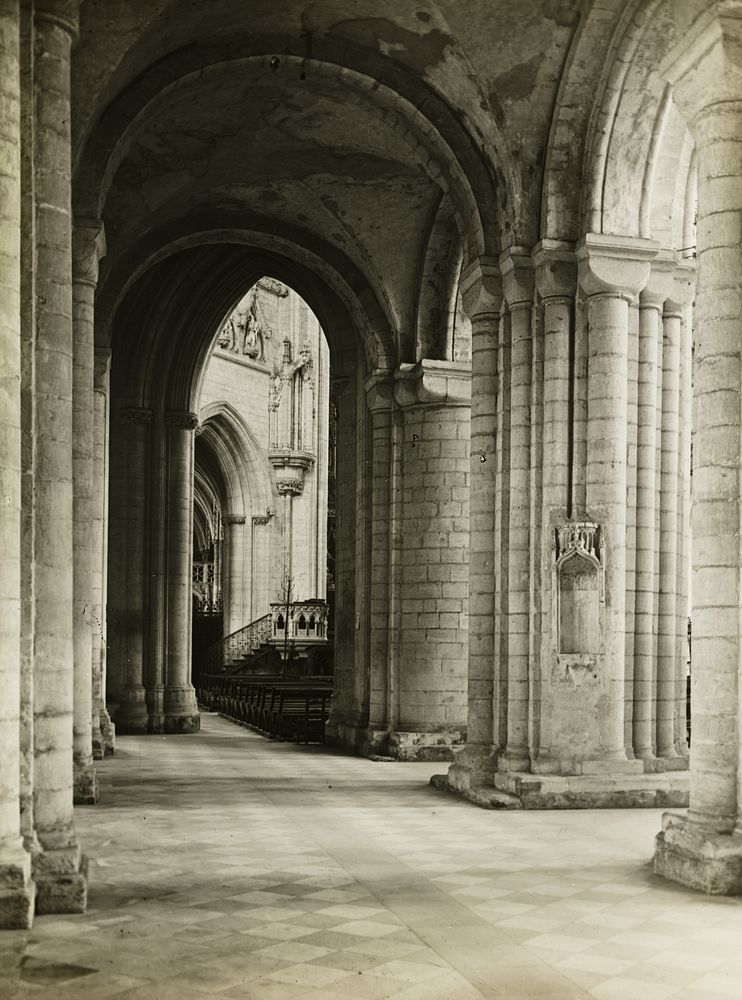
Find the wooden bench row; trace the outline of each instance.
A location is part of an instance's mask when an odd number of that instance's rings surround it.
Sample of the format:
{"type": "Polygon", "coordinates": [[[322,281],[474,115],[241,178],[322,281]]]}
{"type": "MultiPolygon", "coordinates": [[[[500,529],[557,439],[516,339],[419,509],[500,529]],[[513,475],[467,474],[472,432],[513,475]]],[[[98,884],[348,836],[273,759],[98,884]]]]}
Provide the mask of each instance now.
{"type": "Polygon", "coordinates": [[[203,678],[198,694],[200,703],[232,720],[270,737],[306,743],[325,743],[325,724],[332,692],[332,683],[327,677],[292,679],[277,677],[249,677],[237,675],[218,675],[203,678]]]}

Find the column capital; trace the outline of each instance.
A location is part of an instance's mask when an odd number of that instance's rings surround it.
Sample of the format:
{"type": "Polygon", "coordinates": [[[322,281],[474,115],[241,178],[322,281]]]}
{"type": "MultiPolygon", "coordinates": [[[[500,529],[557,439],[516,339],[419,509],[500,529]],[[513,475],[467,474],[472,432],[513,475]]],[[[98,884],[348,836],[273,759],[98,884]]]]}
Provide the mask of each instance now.
{"type": "Polygon", "coordinates": [[[673,272],[672,282],[665,305],[665,313],[675,313],[683,317],[686,306],[692,302],[695,295],[696,275],[696,268],[690,263],[678,263],[673,272]]]}
{"type": "Polygon", "coordinates": [[[738,0],[715,0],[690,26],[679,24],[678,36],[680,40],[669,52],[659,67],[659,74],[673,85],[673,96],[676,104],[690,125],[709,107],[729,102],[742,102],[742,3],[738,0]]]}
{"type": "Polygon", "coordinates": [[[640,293],[640,308],[653,308],[661,312],[665,301],[670,294],[672,288],[674,275],[677,264],[677,256],[673,251],[665,250],[660,250],[656,257],[650,262],[650,273],[646,284],[640,293]]]}
{"type": "Polygon", "coordinates": [[[136,407],[127,407],[121,409],[119,412],[121,419],[128,423],[139,425],[150,425],[152,418],[152,409],[136,407]]]}
{"type": "Polygon", "coordinates": [[[289,480],[279,480],[276,485],[279,495],[284,496],[300,496],[303,492],[304,482],[300,479],[293,479],[289,480]]]}
{"type": "Polygon", "coordinates": [[[35,0],[34,9],[34,17],[36,22],[48,22],[60,27],[70,35],[71,39],[75,41],[79,34],[79,12],[80,0],[35,0]]]}
{"type": "Polygon", "coordinates": [[[535,270],[536,286],[542,299],[573,299],[577,286],[577,260],[574,243],[543,238],[533,249],[532,257],[535,270]]]}
{"type": "Polygon", "coordinates": [[[106,347],[96,347],[94,353],[94,390],[100,392],[108,392],[108,377],[110,373],[111,349],[106,347]]]}
{"type": "Polygon", "coordinates": [[[106,255],[106,241],[103,223],[98,220],[75,219],[73,227],[72,240],[72,277],[74,282],[97,286],[100,260],[106,255]]]}
{"type": "Polygon", "coordinates": [[[500,270],[502,275],[505,298],[510,308],[516,307],[531,306],[533,302],[535,282],[534,267],[530,251],[522,247],[514,246],[503,252],[499,259],[500,270]]]}
{"type": "Polygon", "coordinates": [[[364,382],[368,407],[374,413],[391,409],[394,401],[394,380],[392,372],[386,369],[373,372],[364,382]]]}
{"type": "Polygon", "coordinates": [[[401,407],[416,405],[471,405],[471,366],[463,363],[423,359],[415,364],[401,364],[394,374],[394,398],[401,407]]]}
{"type": "Polygon", "coordinates": [[[199,419],[197,413],[186,411],[170,411],[165,413],[165,422],[170,426],[179,429],[190,431],[196,430],[199,425],[199,419]]]}
{"type": "Polygon", "coordinates": [[[255,526],[264,526],[270,523],[271,516],[267,513],[264,515],[252,515],[252,524],[255,526]]]}
{"type": "Polygon", "coordinates": [[[238,525],[244,525],[246,522],[246,515],[231,514],[227,514],[223,516],[223,522],[231,526],[238,525]]]}
{"type": "Polygon", "coordinates": [[[578,279],[581,286],[588,295],[612,295],[632,300],[646,286],[650,273],[650,264],[659,251],[659,244],[652,240],[642,238],[599,234],[587,234],[577,247],[578,279]]]}
{"type": "Polygon", "coordinates": [[[471,262],[462,272],[459,285],[459,290],[463,311],[470,320],[483,316],[499,317],[503,298],[502,277],[497,259],[493,257],[482,256],[471,262]]]}

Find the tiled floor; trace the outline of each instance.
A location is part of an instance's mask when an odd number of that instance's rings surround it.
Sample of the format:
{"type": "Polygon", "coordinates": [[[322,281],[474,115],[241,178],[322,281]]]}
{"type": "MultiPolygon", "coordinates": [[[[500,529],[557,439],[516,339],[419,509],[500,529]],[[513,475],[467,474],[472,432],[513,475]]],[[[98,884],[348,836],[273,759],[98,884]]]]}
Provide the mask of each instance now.
{"type": "Polygon", "coordinates": [[[205,997],[241,1000],[466,1000],[470,998],[560,1000],[709,1000],[742,996],[742,900],[704,897],[656,879],[648,862],[660,818],[657,811],[489,812],[429,789],[427,779],[441,765],[376,763],[268,741],[208,714],[200,736],[121,738],[116,757],[100,765],[101,803],[78,811],[77,829],[91,860],[90,906],[87,915],[38,918],[32,931],[0,933],[0,998],[40,997],[44,1000],[201,1000],[205,997]]]}

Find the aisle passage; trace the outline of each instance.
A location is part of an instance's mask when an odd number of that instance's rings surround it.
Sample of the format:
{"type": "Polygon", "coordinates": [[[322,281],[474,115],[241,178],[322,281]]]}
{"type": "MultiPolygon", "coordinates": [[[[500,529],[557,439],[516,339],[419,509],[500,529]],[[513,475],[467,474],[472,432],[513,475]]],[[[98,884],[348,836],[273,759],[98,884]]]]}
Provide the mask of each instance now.
{"type": "Polygon", "coordinates": [[[742,907],[738,898],[711,899],[657,879],[651,872],[652,833],[660,827],[656,811],[489,812],[431,790],[426,781],[441,765],[379,763],[266,740],[208,714],[198,736],[120,738],[116,757],[100,765],[101,803],[77,811],[79,835],[90,856],[90,907],[84,916],[39,917],[31,931],[0,934],[0,998],[35,997],[58,1000],[200,1000],[204,998],[348,1000],[473,1000],[479,998],[558,1000],[654,1000],[742,996],[742,907]]]}

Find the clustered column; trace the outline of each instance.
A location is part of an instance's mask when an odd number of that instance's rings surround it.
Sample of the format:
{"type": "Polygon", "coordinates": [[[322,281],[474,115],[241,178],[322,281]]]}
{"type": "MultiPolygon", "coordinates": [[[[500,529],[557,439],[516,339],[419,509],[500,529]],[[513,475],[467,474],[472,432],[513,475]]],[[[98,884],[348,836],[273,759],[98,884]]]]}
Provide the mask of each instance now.
{"type": "Polygon", "coordinates": [[[225,634],[230,634],[250,622],[249,613],[245,613],[246,604],[244,590],[245,544],[244,536],[246,519],[246,515],[227,514],[223,519],[226,530],[226,545],[227,567],[223,607],[226,616],[225,627],[225,634]]]}

